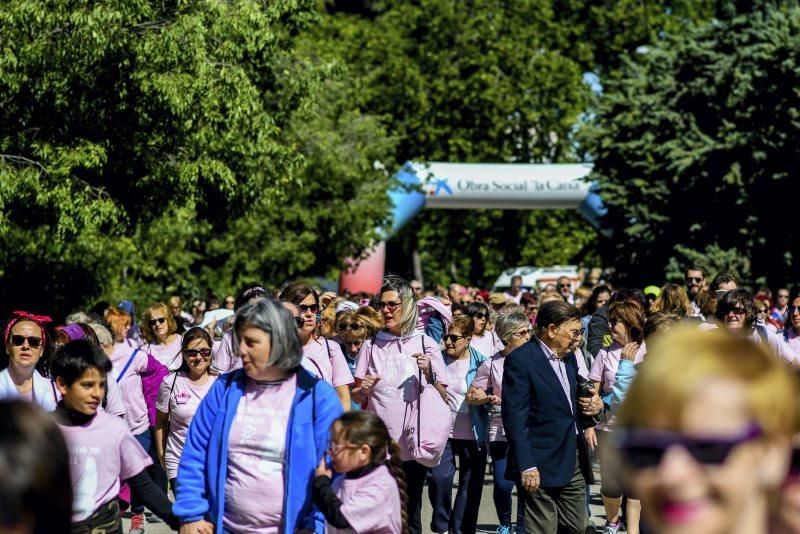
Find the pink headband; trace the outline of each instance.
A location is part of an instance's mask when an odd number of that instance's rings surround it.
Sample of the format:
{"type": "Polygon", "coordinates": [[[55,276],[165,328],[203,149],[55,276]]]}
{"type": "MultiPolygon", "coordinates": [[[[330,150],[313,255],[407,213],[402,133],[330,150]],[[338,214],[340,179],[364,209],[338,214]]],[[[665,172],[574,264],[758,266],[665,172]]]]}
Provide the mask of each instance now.
{"type": "Polygon", "coordinates": [[[4,340],[7,344],[11,330],[15,324],[21,321],[30,321],[35,323],[40,327],[42,336],[42,341],[46,342],[46,331],[43,325],[52,322],[52,319],[48,316],[31,314],[31,313],[24,311],[14,311],[12,314],[12,318],[7,324],[4,331],[4,340]]]}

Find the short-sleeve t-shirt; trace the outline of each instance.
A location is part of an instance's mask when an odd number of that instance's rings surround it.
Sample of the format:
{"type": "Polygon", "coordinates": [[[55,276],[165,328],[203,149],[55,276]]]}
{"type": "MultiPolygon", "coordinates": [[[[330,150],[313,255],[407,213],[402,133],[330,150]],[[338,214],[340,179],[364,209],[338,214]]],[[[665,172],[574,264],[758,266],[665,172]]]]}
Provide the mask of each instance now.
{"type": "Polygon", "coordinates": [[[71,477],[74,496],[72,521],[77,522],[86,519],[100,507],[118,496],[120,487],[120,480],[126,480],[140,473],[153,462],[151,458],[134,437],[123,420],[107,413],[99,411],[86,425],[70,426],[59,425],[68,447],[71,477]]]}
{"type": "Polygon", "coordinates": [[[497,335],[494,331],[484,331],[484,333],[480,336],[473,335],[470,344],[471,347],[477,350],[487,358],[504,348],[502,343],[497,335]]]}
{"type": "Polygon", "coordinates": [[[280,532],[284,497],[284,483],[285,445],[289,418],[296,389],[296,373],[278,383],[259,383],[248,379],[230,431],[228,454],[228,469],[225,486],[225,506],[223,525],[226,531],[247,534],[280,532]]]}
{"type": "Polygon", "coordinates": [[[125,409],[125,419],[133,435],[138,435],[147,430],[149,426],[148,411],[142,388],[141,374],[147,372],[148,360],[146,353],[140,350],[135,355],[130,365],[125,368],[135,348],[123,342],[114,345],[114,349],[109,358],[112,363],[112,371],[109,379],[117,381],[125,409]],[[125,369],[124,377],[119,374],[125,369]]]}
{"type": "Polygon", "coordinates": [[[345,477],[339,477],[333,483],[333,489],[342,504],[340,510],[352,529],[338,529],[328,524],[326,529],[329,534],[373,533],[378,534],[400,534],[402,530],[401,507],[399,491],[396,481],[385,465],[381,465],[369,473],[359,478],[349,479],[345,477]]]}
{"type": "Polygon", "coordinates": [[[191,421],[200,403],[205,396],[216,379],[217,375],[208,375],[208,379],[204,384],[198,385],[191,382],[184,371],[179,371],[168,374],[160,385],[156,408],[160,412],[169,414],[169,431],[165,453],[165,462],[168,479],[176,478],[178,465],[191,421]]]}
{"type": "Polygon", "coordinates": [[[462,440],[476,440],[473,432],[469,410],[469,406],[466,401],[466,395],[468,388],[466,381],[466,377],[469,370],[470,362],[469,353],[464,357],[456,361],[445,354],[444,359],[447,372],[448,386],[446,390],[447,396],[447,403],[451,411],[451,421],[450,438],[462,440]]]}
{"type": "Polygon", "coordinates": [[[335,387],[352,384],[354,379],[346,360],[339,345],[323,338],[316,339],[312,338],[303,348],[302,366],[311,373],[327,382],[335,387]]]}
{"type": "Polygon", "coordinates": [[[385,423],[392,439],[401,444],[402,461],[408,461],[414,459],[407,447],[402,445],[406,440],[401,440],[404,428],[404,420],[408,404],[416,404],[419,392],[419,368],[413,355],[424,351],[431,359],[432,370],[439,383],[445,386],[449,383],[443,358],[438,345],[433,339],[423,334],[414,334],[403,337],[398,337],[382,332],[374,338],[363,343],[358,358],[355,377],[362,379],[367,375],[379,376],[380,378],[368,399],[366,409],[379,416],[385,423]]]}
{"type": "MultiPolygon", "coordinates": [[[[489,394],[499,396],[502,400],[502,382],[504,369],[505,357],[499,351],[490,358],[484,361],[482,365],[477,370],[473,385],[483,390],[489,394]]],[[[488,436],[490,442],[495,441],[506,442],[506,438],[501,416],[499,406],[493,406],[487,403],[486,406],[489,407],[489,417],[488,436]]]]}
{"type": "Polygon", "coordinates": [[[212,354],[212,368],[222,374],[238,369],[242,367],[242,362],[233,346],[233,339],[232,330],[224,333],[222,339],[213,341],[212,354]]]}
{"type": "Polygon", "coordinates": [[[144,344],[139,348],[152,356],[171,371],[178,369],[182,364],[181,348],[182,338],[180,335],[176,335],[174,340],[171,343],[160,345],[149,343],[144,344]]]}
{"type": "MultiPolygon", "coordinates": [[[[589,373],[589,380],[601,382],[601,388],[600,395],[604,398],[604,402],[610,404],[610,396],[613,392],[613,387],[616,381],[616,376],[620,360],[623,347],[615,341],[608,347],[601,349],[594,361],[591,369],[589,373]]],[[[646,344],[642,342],[635,356],[634,365],[642,362],[646,354],[646,344]]],[[[616,424],[616,416],[612,416],[608,423],[598,424],[596,428],[598,430],[610,431],[616,424]]]]}

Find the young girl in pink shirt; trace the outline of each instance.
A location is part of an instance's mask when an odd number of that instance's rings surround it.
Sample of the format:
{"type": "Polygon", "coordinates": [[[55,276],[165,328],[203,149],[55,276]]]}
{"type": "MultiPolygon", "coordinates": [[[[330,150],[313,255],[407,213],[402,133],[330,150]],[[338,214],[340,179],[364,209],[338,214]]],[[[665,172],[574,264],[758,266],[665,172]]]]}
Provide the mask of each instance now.
{"type": "Polygon", "coordinates": [[[384,422],[376,415],[366,411],[354,411],[342,415],[332,425],[330,454],[333,470],[344,475],[331,482],[333,473],[324,459],[320,461],[312,486],[313,500],[318,509],[324,514],[328,533],[358,533],[399,534],[407,530],[406,487],[399,446],[391,438],[384,422]]]}

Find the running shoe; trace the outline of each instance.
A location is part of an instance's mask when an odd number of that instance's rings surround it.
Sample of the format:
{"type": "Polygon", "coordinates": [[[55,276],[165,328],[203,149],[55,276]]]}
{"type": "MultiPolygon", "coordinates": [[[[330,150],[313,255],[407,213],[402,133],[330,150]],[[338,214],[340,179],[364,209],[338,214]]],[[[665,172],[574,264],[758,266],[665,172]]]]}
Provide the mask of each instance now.
{"type": "Polygon", "coordinates": [[[496,534],[511,534],[511,529],[510,525],[499,525],[496,530],[496,534]]]}
{"type": "Polygon", "coordinates": [[[621,523],[618,519],[616,522],[606,522],[603,528],[602,534],[617,534],[618,530],[620,529],[621,523]]]}
{"type": "Polygon", "coordinates": [[[146,521],[145,514],[143,513],[137,513],[132,515],[131,519],[131,523],[129,531],[129,534],[144,534],[146,521]]]}

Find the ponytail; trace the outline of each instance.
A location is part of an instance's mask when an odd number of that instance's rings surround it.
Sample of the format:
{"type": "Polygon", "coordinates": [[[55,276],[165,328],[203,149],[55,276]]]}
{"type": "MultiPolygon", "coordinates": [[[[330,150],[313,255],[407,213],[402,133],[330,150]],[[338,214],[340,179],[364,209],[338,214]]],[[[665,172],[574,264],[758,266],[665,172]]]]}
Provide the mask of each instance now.
{"type": "Polygon", "coordinates": [[[398,445],[395,441],[391,440],[388,445],[388,450],[389,456],[386,461],[386,466],[396,482],[399,490],[401,510],[402,534],[408,534],[408,516],[407,503],[408,499],[407,492],[407,487],[402,462],[400,449],[398,445]]]}

